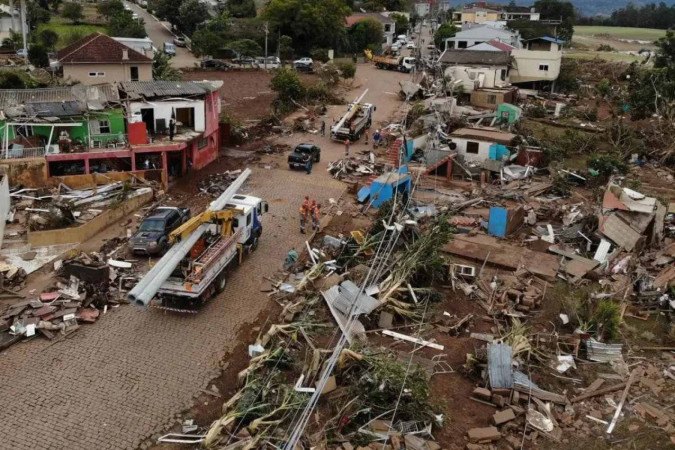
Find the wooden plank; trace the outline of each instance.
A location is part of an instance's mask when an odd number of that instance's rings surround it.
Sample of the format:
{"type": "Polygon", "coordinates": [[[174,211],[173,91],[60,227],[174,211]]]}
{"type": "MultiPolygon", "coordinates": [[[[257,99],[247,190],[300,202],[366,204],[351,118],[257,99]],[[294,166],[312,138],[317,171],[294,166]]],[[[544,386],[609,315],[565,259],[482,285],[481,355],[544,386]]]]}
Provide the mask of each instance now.
{"type": "Polygon", "coordinates": [[[416,338],[389,330],[383,330],[382,334],[398,339],[414,343],[432,348],[439,350],[444,350],[444,346],[417,338],[416,338]]]}
{"type": "Polygon", "coordinates": [[[620,383],[615,385],[605,388],[582,394],[578,396],[571,399],[571,403],[575,403],[585,399],[604,394],[613,392],[623,388],[626,386],[626,383],[620,383]]]}
{"type": "Polygon", "coordinates": [[[619,418],[622,409],[628,394],[630,388],[633,383],[642,376],[642,368],[636,367],[631,373],[629,379],[623,392],[619,403],[616,409],[615,413],[611,422],[606,432],[607,434],[611,434],[619,418]]]}

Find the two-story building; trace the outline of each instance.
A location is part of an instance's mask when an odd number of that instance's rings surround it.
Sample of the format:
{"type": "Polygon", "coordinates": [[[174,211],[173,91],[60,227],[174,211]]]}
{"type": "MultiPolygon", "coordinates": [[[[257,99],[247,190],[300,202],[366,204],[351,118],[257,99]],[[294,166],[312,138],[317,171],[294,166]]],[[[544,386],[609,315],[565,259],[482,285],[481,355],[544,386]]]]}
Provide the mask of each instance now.
{"type": "Polygon", "coordinates": [[[56,55],[56,60],[51,66],[55,68],[60,68],[65,79],[89,85],[127,81],[152,81],[152,62],[151,58],[104,34],[96,32],[83,38],[58,51],[56,55]]]}
{"type": "Polygon", "coordinates": [[[382,13],[356,13],[347,16],[345,20],[347,28],[351,28],[354,25],[362,21],[370,19],[381,23],[383,27],[383,45],[392,45],[396,38],[395,20],[382,13]]]}
{"type": "Polygon", "coordinates": [[[533,8],[517,6],[494,4],[490,4],[484,1],[480,1],[466,5],[461,9],[454,11],[452,15],[452,20],[456,25],[475,24],[480,24],[488,22],[519,20],[539,21],[541,17],[539,13],[533,8]]]}
{"type": "Polygon", "coordinates": [[[560,73],[562,57],[562,46],[564,41],[554,38],[545,36],[524,41],[524,47],[520,49],[513,49],[510,53],[513,60],[510,76],[511,82],[515,84],[522,83],[531,83],[544,81],[549,82],[555,81],[558,77],[560,73]]]}
{"type": "Polygon", "coordinates": [[[521,41],[519,33],[515,31],[484,25],[482,26],[473,26],[457,33],[451,38],[445,39],[445,49],[465,49],[483,43],[491,41],[497,41],[505,43],[516,48],[521,48],[521,41]]]}
{"type": "Polygon", "coordinates": [[[26,158],[45,158],[48,176],[70,175],[151,169],[161,169],[169,176],[179,176],[191,169],[201,169],[216,159],[220,145],[219,132],[220,99],[218,91],[223,81],[184,82],[150,81],[146,82],[124,82],[116,86],[109,84],[90,86],[79,85],[67,87],[27,90],[0,90],[0,111],[5,120],[0,120],[2,143],[0,158],[11,160],[26,158]]]}

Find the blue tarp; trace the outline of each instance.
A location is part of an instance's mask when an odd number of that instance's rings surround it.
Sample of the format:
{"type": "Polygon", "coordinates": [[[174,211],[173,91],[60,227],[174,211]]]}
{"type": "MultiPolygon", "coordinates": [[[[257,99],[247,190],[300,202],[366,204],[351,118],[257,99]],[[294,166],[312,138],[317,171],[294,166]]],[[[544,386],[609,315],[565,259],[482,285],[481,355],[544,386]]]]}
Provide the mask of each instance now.
{"type": "Polygon", "coordinates": [[[489,148],[489,159],[494,160],[500,161],[504,159],[505,156],[507,158],[511,155],[507,147],[501,144],[492,144],[489,148]]]}
{"type": "Polygon", "coordinates": [[[508,209],[501,207],[491,207],[489,212],[488,233],[490,235],[502,238],[506,236],[507,227],[508,221],[508,209]]]}
{"type": "Polygon", "coordinates": [[[357,199],[359,203],[362,203],[366,201],[370,195],[371,187],[372,186],[364,186],[359,189],[359,190],[357,194],[357,199]]]}

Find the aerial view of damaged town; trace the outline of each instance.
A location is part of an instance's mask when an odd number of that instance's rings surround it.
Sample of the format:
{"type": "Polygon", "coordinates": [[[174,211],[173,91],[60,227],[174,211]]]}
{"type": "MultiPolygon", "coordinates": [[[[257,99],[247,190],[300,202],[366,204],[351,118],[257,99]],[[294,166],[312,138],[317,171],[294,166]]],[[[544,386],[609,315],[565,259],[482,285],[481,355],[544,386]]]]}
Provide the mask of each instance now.
{"type": "Polygon", "coordinates": [[[0,307],[0,450],[654,450],[675,448],[675,0],[0,0],[0,307]]]}

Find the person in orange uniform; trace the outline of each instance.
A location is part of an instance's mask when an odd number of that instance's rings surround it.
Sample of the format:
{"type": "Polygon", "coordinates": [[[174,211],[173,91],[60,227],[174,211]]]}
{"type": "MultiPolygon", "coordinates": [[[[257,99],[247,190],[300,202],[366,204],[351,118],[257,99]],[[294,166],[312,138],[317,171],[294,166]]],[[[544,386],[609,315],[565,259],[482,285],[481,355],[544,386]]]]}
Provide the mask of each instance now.
{"type": "Polygon", "coordinates": [[[320,222],[321,216],[321,205],[314,202],[315,203],[312,212],[312,227],[314,231],[318,231],[319,229],[320,222]]]}
{"type": "Polygon", "coordinates": [[[302,234],[305,234],[305,230],[306,224],[308,217],[310,217],[312,209],[311,203],[309,197],[305,195],[305,198],[301,206],[299,211],[300,215],[300,230],[302,234]]]}

